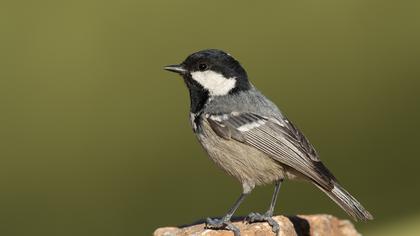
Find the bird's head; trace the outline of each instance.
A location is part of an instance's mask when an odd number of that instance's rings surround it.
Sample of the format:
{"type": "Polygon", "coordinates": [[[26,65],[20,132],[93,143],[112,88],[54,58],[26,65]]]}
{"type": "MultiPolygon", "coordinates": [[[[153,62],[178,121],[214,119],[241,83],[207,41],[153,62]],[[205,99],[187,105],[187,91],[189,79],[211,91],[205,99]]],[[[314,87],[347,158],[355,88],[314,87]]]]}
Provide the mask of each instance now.
{"type": "Polygon", "coordinates": [[[209,97],[226,95],[241,91],[247,90],[251,88],[246,72],[239,62],[230,55],[220,50],[214,49],[209,49],[196,52],[187,57],[182,64],[166,66],[166,70],[180,74],[183,77],[186,84],[190,91],[190,94],[196,96],[205,96],[209,97]]]}

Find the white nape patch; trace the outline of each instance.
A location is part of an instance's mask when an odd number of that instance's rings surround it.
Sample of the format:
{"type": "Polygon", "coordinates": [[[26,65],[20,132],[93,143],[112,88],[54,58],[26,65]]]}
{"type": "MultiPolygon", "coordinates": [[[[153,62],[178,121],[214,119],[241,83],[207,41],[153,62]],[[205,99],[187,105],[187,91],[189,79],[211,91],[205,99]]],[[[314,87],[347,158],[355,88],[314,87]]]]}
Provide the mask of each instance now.
{"type": "Polygon", "coordinates": [[[259,120],[248,124],[243,125],[237,128],[238,130],[242,132],[246,132],[250,130],[258,127],[265,124],[267,122],[263,120],[259,120]]]}
{"type": "Polygon", "coordinates": [[[200,84],[207,90],[208,90],[211,96],[221,96],[226,95],[234,88],[235,88],[236,83],[236,79],[234,78],[227,78],[222,75],[222,74],[209,70],[205,71],[196,71],[191,73],[192,78],[200,84]]]}

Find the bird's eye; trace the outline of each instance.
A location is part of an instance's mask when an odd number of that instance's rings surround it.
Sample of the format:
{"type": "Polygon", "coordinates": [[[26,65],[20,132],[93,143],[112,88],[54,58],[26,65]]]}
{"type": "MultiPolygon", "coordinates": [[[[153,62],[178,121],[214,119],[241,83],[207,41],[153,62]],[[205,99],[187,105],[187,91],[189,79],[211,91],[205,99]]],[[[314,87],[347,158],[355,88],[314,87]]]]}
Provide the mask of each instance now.
{"type": "Polygon", "coordinates": [[[198,68],[200,71],[204,71],[208,69],[208,65],[204,63],[200,63],[198,66],[198,68]]]}

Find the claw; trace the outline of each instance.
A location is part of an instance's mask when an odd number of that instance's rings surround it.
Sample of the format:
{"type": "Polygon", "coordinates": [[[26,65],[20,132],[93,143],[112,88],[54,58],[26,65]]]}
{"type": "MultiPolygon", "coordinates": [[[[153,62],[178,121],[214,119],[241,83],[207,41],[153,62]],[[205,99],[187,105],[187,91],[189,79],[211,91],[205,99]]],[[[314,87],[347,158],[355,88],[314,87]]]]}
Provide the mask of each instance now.
{"type": "Polygon", "coordinates": [[[226,229],[231,230],[229,231],[233,231],[234,235],[235,236],[240,236],[240,232],[239,228],[238,228],[231,223],[232,222],[227,222],[226,225],[226,229]]]}
{"type": "Polygon", "coordinates": [[[272,227],[272,231],[277,235],[279,235],[280,227],[278,223],[273,219],[271,214],[263,214],[251,212],[244,220],[247,222],[251,224],[251,223],[260,222],[266,222],[272,227]]]}
{"type": "Polygon", "coordinates": [[[224,229],[228,230],[233,231],[234,235],[235,236],[240,236],[240,232],[239,228],[234,225],[230,221],[223,218],[221,219],[215,219],[207,218],[206,221],[206,225],[205,227],[209,229],[219,230],[224,229]]]}

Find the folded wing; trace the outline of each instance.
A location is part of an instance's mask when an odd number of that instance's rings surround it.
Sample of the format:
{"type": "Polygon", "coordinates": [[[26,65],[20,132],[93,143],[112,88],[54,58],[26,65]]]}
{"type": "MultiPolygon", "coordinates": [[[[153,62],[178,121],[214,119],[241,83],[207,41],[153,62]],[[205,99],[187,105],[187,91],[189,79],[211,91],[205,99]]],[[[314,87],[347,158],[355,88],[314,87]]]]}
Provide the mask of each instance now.
{"type": "Polygon", "coordinates": [[[303,175],[311,179],[326,190],[330,190],[334,188],[335,177],[331,173],[321,162],[314,148],[300,131],[289,121],[285,118],[281,119],[266,117],[251,113],[232,113],[228,115],[207,114],[206,117],[214,132],[224,139],[233,140],[249,145],[265,153],[275,160],[294,169],[303,175]]]}

